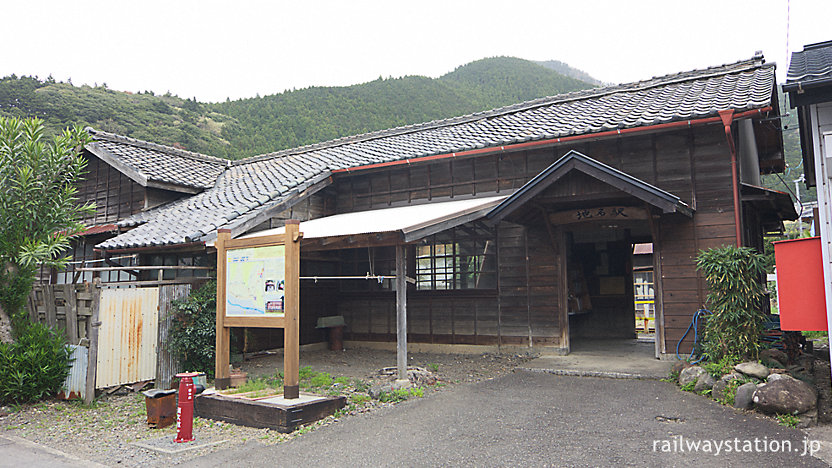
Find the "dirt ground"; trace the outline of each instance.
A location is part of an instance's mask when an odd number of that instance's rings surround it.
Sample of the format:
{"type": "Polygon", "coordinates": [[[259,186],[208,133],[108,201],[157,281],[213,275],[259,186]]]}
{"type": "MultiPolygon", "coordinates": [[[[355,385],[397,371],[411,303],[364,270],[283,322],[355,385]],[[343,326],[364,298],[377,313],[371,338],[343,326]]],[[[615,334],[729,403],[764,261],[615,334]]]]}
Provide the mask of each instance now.
{"type": "MultiPolygon", "coordinates": [[[[348,407],[340,413],[288,434],[266,429],[256,429],[196,418],[193,425],[196,442],[223,442],[217,445],[177,454],[165,454],[139,447],[135,443],[149,443],[154,446],[176,446],[166,439],[173,439],[176,433],[174,425],[164,429],[152,429],[147,426],[144,399],[142,395],[123,390],[116,394],[100,397],[91,408],[78,402],[48,400],[32,404],[0,408],[0,434],[6,433],[68,453],[77,457],[110,466],[150,467],[187,463],[197,456],[250,441],[268,445],[283,442],[325,425],[334,424],[354,414],[372,411],[395,403],[371,399],[353,390],[347,390],[348,407]]],[[[424,389],[424,399],[454,384],[484,380],[510,373],[518,365],[534,357],[529,355],[496,354],[466,355],[417,353],[410,356],[410,364],[430,370],[439,378],[439,384],[424,389]]],[[[380,368],[396,366],[396,352],[360,349],[340,352],[322,351],[301,352],[301,366],[311,366],[313,371],[329,373],[333,376],[360,380],[370,385],[387,377],[379,375],[380,368]]],[[[253,378],[272,375],[284,364],[282,352],[252,357],[240,365],[253,378]]]]}
{"type": "MultiPolygon", "coordinates": [[[[528,354],[500,354],[494,353],[468,354],[410,353],[408,365],[420,367],[431,371],[442,381],[448,384],[474,382],[499,376],[512,371],[518,365],[536,356],[528,354]]],[[[396,351],[357,348],[340,351],[319,350],[311,351],[301,351],[300,356],[300,366],[310,366],[316,371],[329,373],[335,376],[342,376],[367,380],[376,380],[384,377],[378,372],[385,367],[395,367],[397,362],[396,351]]],[[[248,355],[246,361],[236,364],[234,368],[240,368],[255,377],[271,375],[283,368],[283,350],[276,350],[268,354],[248,355]]]]}

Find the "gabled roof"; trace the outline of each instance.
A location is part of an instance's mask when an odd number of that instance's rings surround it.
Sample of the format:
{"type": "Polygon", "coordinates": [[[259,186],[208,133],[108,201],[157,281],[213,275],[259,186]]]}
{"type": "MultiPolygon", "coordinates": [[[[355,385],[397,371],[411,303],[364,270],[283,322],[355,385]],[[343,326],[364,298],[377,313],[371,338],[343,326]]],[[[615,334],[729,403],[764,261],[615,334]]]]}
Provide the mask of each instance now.
{"type": "Polygon", "coordinates": [[[662,210],[663,214],[679,212],[688,216],[692,216],[693,210],[677,196],[576,151],[572,150],[552,164],[524,185],[511,196],[505,200],[488,213],[487,217],[495,222],[501,220],[571,172],[579,171],[597,179],[615,188],[662,210]]]}
{"type": "Polygon", "coordinates": [[[94,141],[85,147],[88,151],[111,165],[142,186],[160,188],[181,192],[194,193],[213,186],[219,175],[230,165],[230,161],[192,152],[87,128],[94,141]]]}
{"type": "Polygon", "coordinates": [[[292,198],[321,186],[333,172],[388,162],[417,160],[424,157],[513,144],[692,120],[717,117],[720,110],[732,109],[737,112],[763,109],[771,106],[775,80],[773,64],[765,64],[761,55],[751,59],[721,66],[669,75],[629,84],[587,90],[539,99],[480,113],[364,134],[245,159],[233,162],[206,191],[188,199],[155,209],[124,221],[140,226],[97,246],[108,249],[159,246],[214,238],[212,232],[221,227],[231,227],[233,236],[269,211],[290,203],[292,198]]]}
{"type": "Polygon", "coordinates": [[[802,51],[792,53],[786,82],[783,86],[784,92],[810,88],[825,85],[832,85],[832,40],[818,43],[806,45],[802,51]]]}

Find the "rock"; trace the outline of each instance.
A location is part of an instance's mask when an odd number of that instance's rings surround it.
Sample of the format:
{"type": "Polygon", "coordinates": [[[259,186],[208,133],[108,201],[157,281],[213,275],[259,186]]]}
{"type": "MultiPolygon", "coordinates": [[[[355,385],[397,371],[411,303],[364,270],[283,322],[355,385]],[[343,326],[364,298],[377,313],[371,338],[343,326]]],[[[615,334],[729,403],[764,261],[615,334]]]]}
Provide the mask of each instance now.
{"type": "Polygon", "coordinates": [[[753,405],[753,396],[757,388],[757,384],[750,382],[741,385],[737,388],[735,397],[734,406],[735,408],[744,409],[750,409],[753,405]]]}
{"type": "Polygon", "coordinates": [[[4,417],[10,414],[11,412],[11,408],[7,406],[0,406],[0,417],[4,417]]]}
{"type": "Polygon", "coordinates": [[[714,400],[720,400],[724,399],[725,394],[724,394],[729,382],[735,380],[742,378],[741,374],[734,372],[724,375],[714,384],[711,395],[714,400]]]}
{"type": "Polygon", "coordinates": [[[816,426],[818,422],[818,410],[814,409],[806,412],[798,416],[799,420],[796,426],[797,429],[805,429],[811,427],[816,426]]]}
{"type": "Polygon", "coordinates": [[[698,366],[692,366],[682,370],[679,376],[679,385],[684,386],[696,382],[701,375],[707,373],[702,367],[698,366]]]}
{"type": "Polygon", "coordinates": [[[693,365],[686,361],[678,361],[673,364],[673,365],[671,369],[671,373],[676,375],[680,375],[683,370],[693,365]]]}
{"type": "Polygon", "coordinates": [[[788,363],[788,356],[783,351],[773,348],[769,349],[765,349],[758,354],[762,362],[764,360],[774,361],[780,364],[776,367],[785,367],[788,363]]]}
{"type": "Polygon", "coordinates": [[[707,390],[712,389],[715,383],[715,380],[709,373],[705,372],[699,376],[694,387],[694,392],[700,394],[707,390]]]}
{"type": "Polygon", "coordinates": [[[755,407],[760,411],[768,413],[797,414],[804,413],[816,407],[817,403],[817,396],[813,388],[804,382],[796,379],[788,379],[780,378],[773,381],[759,386],[753,396],[755,407]]]}
{"type": "Polygon", "coordinates": [[[813,355],[805,354],[801,354],[797,359],[797,363],[801,366],[805,368],[808,373],[811,373],[813,370],[815,359],[813,355]]]}
{"type": "Polygon", "coordinates": [[[408,380],[393,380],[391,381],[384,382],[371,386],[368,392],[371,398],[378,399],[385,393],[389,393],[395,390],[406,389],[413,387],[413,384],[408,380]]]}
{"type": "Polygon", "coordinates": [[[765,366],[759,363],[755,362],[745,362],[736,365],[734,369],[739,372],[746,375],[760,379],[764,379],[770,374],[769,369],[765,366]]]}
{"type": "Polygon", "coordinates": [[[797,380],[787,374],[773,373],[768,376],[767,381],[768,382],[772,382],[783,379],[786,379],[797,380]]]}
{"type": "Polygon", "coordinates": [[[438,381],[434,374],[430,371],[420,368],[414,368],[407,371],[409,381],[415,386],[421,387],[434,385],[438,381]]]}

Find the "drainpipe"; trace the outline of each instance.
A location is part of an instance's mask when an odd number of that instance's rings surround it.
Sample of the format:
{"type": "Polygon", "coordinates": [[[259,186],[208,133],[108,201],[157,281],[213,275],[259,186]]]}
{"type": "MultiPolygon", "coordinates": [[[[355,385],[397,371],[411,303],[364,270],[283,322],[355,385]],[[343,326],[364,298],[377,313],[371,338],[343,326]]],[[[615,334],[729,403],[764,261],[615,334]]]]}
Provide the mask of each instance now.
{"type": "Polygon", "coordinates": [[[737,247],[742,247],[741,218],[739,188],[739,182],[737,153],[731,128],[732,128],[734,110],[719,111],[724,128],[731,155],[732,182],[736,243],[737,247]]]}

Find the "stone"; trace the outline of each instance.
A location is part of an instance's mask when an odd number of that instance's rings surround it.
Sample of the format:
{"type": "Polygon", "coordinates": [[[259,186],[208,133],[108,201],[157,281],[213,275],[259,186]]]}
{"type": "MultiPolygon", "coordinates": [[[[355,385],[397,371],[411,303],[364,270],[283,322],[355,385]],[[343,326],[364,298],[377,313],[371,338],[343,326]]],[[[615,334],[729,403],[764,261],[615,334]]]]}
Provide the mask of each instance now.
{"type": "Polygon", "coordinates": [[[711,395],[714,400],[720,400],[724,399],[726,389],[730,381],[735,380],[742,378],[741,374],[734,372],[727,374],[722,376],[713,386],[711,395]]]}
{"type": "Polygon", "coordinates": [[[806,412],[798,416],[799,420],[796,426],[797,429],[804,429],[812,427],[817,425],[819,419],[818,410],[814,409],[806,412]]]}
{"type": "Polygon", "coordinates": [[[702,367],[698,366],[692,366],[682,370],[679,376],[679,385],[683,386],[687,385],[691,383],[695,383],[702,374],[708,374],[702,367]]]}
{"type": "Polygon", "coordinates": [[[796,379],[788,379],[780,378],[759,386],[753,396],[753,401],[757,409],[765,413],[796,414],[804,413],[815,408],[817,404],[817,396],[813,388],[804,382],[796,379]]]}
{"type": "Polygon", "coordinates": [[[715,383],[715,380],[709,373],[705,372],[699,376],[694,387],[694,392],[700,394],[707,390],[712,389],[715,383]]]}
{"type": "Polygon", "coordinates": [[[788,356],[783,351],[773,348],[769,349],[766,349],[760,352],[759,355],[761,361],[767,360],[772,361],[780,364],[776,367],[785,367],[788,363],[788,356]]]}
{"type": "Polygon", "coordinates": [[[760,379],[764,379],[770,374],[769,369],[765,366],[757,362],[746,362],[735,365],[734,369],[739,372],[746,375],[760,379]]]}
{"type": "Polygon", "coordinates": [[[740,409],[750,409],[753,405],[753,396],[757,388],[757,383],[749,382],[739,386],[736,390],[734,403],[734,407],[740,409]]]}
{"type": "Polygon", "coordinates": [[[783,379],[788,379],[795,380],[794,378],[786,374],[777,373],[773,373],[768,376],[767,381],[768,382],[772,382],[783,379]]]}
{"type": "Polygon", "coordinates": [[[678,361],[673,364],[673,365],[671,369],[671,373],[676,375],[680,375],[683,370],[693,365],[686,361],[678,361]]]}
{"type": "Polygon", "coordinates": [[[436,376],[430,371],[420,368],[411,368],[413,369],[408,369],[407,373],[409,381],[415,386],[420,387],[430,386],[436,384],[437,380],[436,376]]]}

